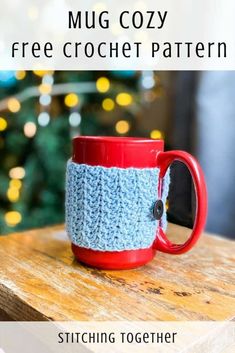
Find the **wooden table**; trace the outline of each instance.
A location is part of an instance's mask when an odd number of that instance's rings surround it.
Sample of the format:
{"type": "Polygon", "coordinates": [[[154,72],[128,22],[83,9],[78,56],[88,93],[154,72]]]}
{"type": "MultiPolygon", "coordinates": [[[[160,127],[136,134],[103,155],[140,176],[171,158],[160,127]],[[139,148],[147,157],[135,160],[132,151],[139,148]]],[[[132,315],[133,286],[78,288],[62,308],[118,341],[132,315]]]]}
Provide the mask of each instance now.
{"type": "MultiPolygon", "coordinates": [[[[235,315],[235,273],[234,268],[235,242],[227,240],[214,236],[204,235],[194,249],[186,255],[175,256],[159,253],[152,262],[141,268],[125,271],[102,271],[85,267],[75,261],[63,226],[57,226],[48,228],[36,230],[0,237],[0,315],[3,319],[24,320],[151,320],[231,320],[235,315]]],[[[170,225],[168,233],[171,238],[182,242],[190,231],[186,228],[170,225]]]]}

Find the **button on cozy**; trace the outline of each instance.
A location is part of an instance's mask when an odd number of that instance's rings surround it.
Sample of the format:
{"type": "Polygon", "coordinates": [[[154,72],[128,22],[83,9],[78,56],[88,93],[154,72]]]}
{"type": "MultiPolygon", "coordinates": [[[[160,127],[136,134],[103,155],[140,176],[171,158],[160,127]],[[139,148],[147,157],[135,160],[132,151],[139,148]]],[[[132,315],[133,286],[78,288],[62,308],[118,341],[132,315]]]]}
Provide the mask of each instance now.
{"type": "MultiPolygon", "coordinates": [[[[149,248],[155,240],[158,226],[161,226],[165,230],[167,225],[166,218],[166,214],[163,206],[161,220],[155,219],[153,215],[153,210],[157,195],[160,168],[125,168],[94,166],[74,163],[70,160],[67,165],[66,186],[66,224],[68,233],[71,240],[75,245],[93,250],[108,251],[116,251],[131,250],[149,248]]],[[[169,174],[167,174],[162,183],[163,188],[161,201],[162,205],[165,204],[168,192],[169,180],[169,174]]]]}
{"type": "Polygon", "coordinates": [[[160,220],[164,212],[164,205],[162,201],[163,200],[157,200],[154,205],[153,211],[153,215],[156,220],[160,220]]]}

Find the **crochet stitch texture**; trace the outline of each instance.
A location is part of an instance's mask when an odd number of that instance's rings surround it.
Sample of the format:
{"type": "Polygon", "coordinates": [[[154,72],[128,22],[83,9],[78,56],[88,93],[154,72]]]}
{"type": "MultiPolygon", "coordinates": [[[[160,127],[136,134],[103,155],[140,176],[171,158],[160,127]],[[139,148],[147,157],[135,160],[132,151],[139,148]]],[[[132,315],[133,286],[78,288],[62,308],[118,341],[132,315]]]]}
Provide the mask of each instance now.
{"type": "MultiPolygon", "coordinates": [[[[126,169],[114,167],[110,168],[99,166],[91,166],[83,164],[78,164],[69,160],[67,165],[66,180],[66,223],[67,231],[72,243],[81,247],[103,251],[116,251],[140,249],[147,248],[151,246],[155,239],[158,225],[165,229],[167,224],[165,211],[160,221],[154,219],[153,214],[153,208],[154,204],[157,199],[157,190],[159,175],[159,168],[128,168],[126,169]]],[[[168,192],[169,180],[169,172],[164,179],[163,186],[162,200],[165,205],[168,192]]]]}

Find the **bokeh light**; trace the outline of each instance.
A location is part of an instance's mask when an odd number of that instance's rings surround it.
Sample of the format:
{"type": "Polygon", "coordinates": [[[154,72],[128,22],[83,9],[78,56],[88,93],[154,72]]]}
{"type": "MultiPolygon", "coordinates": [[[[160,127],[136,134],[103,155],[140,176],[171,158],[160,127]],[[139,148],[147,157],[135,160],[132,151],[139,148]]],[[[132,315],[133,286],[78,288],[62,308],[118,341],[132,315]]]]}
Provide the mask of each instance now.
{"type": "Polygon", "coordinates": [[[43,127],[47,126],[48,125],[50,121],[50,117],[49,113],[45,112],[41,112],[38,117],[38,124],[43,127]]]}
{"type": "Polygon", "coordinates": [[[119,93],[116,98],[116,102],[121,106],[127,106],[131,104],[132,104],[133,100],[132,95],[128,93],[124,92],[120,93],[119,93]]]}
{"type": "Polygon", "coordinates": [[[15,113],[19,112],[19,111],[21,107],[20,102],[19,103],[18,99],[12,97],[12,98],[9,99],[7,103],[8,109],[11,111],[9,112],[15,113]]]}
{"type": "Polygon", "coordinates": [[[126,134],[130,129],[130,123],[128,121],[124,120],[121,120],[117,122],[115,126],[115,128],[117,132],[117,133],[122,134],[126,134]]]}
{"type": "Polygon", "coordinates": [[[43,76],[42,81],[43,84],[47,84],[52,85],[54,83],[54,79],[52,75],[51,74],[47,74],[43,76]]]}
{"type": "Polygon", "coordinates": [[[155,129],[156,130],[152,130],[150,134],[150,137],[153,139],[161,139],[165,136],[163,136],[163,132],[159,130],[155,129]]]}
{"type": "Polygon", "coordinates": [[[0,131],[4,131],[7,127],[7,121],[2,117],[0,117],[0,131]]]}
{"type": "Polygon", "coordinates": [[[42,83],[39,87],[39,92],[42,94],[50,94],[52,90],[52,86],[50,84],[46,83],[42,83]]]}
{"type": "Polygon", "coordinates": [[[39,101],[42,106],[46,106],[50,105],[52,100],[50,95],[46,94],[44,94],[40,96],[39,101]]]}
{"type": "Polygon", "coordinates": [[[97,90],[101,93],[105,93],[109,90],[110,86],[110,82],[108,78],[104,77],[100,77],[96,82],[96,86],[97,90]]]}
{"type": "Polygon", "coordinates": [[[22,218],[21,214],[19,212],[15,211],[10,211],[6,213],[4,219],[5,217],[5,222],[6,222],[8,226],[15,226],[21,222],[22,218]]]}
{"type": "Polygon", "coordinates": [[[9,177],[13,179],[23,179],[25,176],[25,171],[23,167],[17,166],[18,167],[11,168],[9,172],[9,177]]]}
{"type": "Polygon", "coordinates": [[[19,198],[19,189],[15,187],[10,187],[7,191],[7,196],[10,202],[17,202],[19,198]]]}
{"type": "Polygon", "coordinates": [[[64,102],[66,106],[71,108],[77,106],[79,103],[79,96],[78,98],[77,94],[73,93],[69,93],[71,94],[66,95],[64,101],[64,102]]]}
{"type": "Polygon", "coordinates": [[[17,80],[23,80],[26,76],[26,71],[22,70],[21,71],[17,71],[15,72],[15,76],[17,80]]]}
{"type": "Polygon", "coordinates": [[[35,136],[37,129],[36,124],[33,122],[27,122],[26,124],[25,122],[24,129],[24,133],[26,137],[31,138],[35,136]]]}
{"type": "Polygon", "coordinates": [[[142,82],[142,86],[146,89],[150,89],[154,87],[155,83],[154,77],[150,75],[147,76],[147,75],[143,77],[142,82]]]}
{"type": "Polygon", "coordinates": [[[9,184],[10,188],[13,187],[19,189],[22,187],[22,183],[21,180],[17,179],[11,179],[9,184]]]}
{"type": "Polygon", "coordinates": [[[69,118],[69,122],[72,127],[76,127],[80,125],[79,124],[81,123],[81,117],[80,113],[76,112],[74,112],[70,114],[69,118]]]}
{"type": "Polygon", "coordinates": [[[33,72],[36,76],[41,77],[42,77],[49,74],[53,74],[53,71],[47,70],[33,70],[33,72]]]}
{"type": "Polygon", "coordinates": [[[105,98],[102,103],[102,106],[105,111],[111,111],[113,110],[115,106],[115,102],[110,98],[105,98]]]}

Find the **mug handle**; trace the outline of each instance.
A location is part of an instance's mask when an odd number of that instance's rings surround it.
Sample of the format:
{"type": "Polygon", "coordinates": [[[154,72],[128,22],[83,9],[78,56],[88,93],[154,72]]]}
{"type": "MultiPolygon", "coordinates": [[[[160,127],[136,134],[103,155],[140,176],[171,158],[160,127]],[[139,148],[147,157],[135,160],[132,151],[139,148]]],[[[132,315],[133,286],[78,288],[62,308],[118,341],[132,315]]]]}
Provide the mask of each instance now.
{"type": "Polygon", "coordinates": [[[201,168],[199,164],[195,158],[190,154],[186,152],[177,150],[166,152],[159,152],[157,156],[157,165],[160,169],[159,185],[158,190],[159,198],[161,198],[162,190],[163,179],[169,166],[175,161],[179,161],[185,164],[189,170],[191,174],[193,181],[195,190],[196,198],[196,208],[195,219],[193,229],[191,234],[188,240],[183,244],[173,244],[167,237],[162,228],[159,228],[158,232],[157,237],[154,243],[154,248],[163,252],[173,254],[182,254],[190,250],[195,244],[199,238],[203,229],[205,225],[207,214],[207,193],[205,181],[203,173],[201,168]]]}

